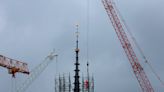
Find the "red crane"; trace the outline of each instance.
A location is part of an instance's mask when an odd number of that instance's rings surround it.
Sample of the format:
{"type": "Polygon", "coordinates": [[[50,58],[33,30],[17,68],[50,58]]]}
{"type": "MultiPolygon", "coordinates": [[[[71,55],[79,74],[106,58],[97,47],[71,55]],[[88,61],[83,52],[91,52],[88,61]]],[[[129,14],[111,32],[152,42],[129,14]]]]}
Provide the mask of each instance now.
{"type": "Polygon", "coordinates": [[[125,52],[131,65],[133,69],[133,71],[140,85],[143,92],[154,92],[154,89],[153,89],[151,84],[141,65],[140,64],[138,59],[135,53],[129,40],[128,39],[128,38],[123,28],[123,25],[122,25],[120,20],[118,16],[114,6],[112,0],[102,0],[102,2],[110,19],[117,35],[125,52]]]}
{"type": "Polygon", "coordinates": [[[9,70],[9,74],[12,74],[12,77],[15,77],[15,74],[18,72],[26,74],[29,74],[29,69],[28,71],[27,63],[26,63],[16,60],[6,57],[2,55],[0,55],[0,66],[7,68],[9,70]]]}

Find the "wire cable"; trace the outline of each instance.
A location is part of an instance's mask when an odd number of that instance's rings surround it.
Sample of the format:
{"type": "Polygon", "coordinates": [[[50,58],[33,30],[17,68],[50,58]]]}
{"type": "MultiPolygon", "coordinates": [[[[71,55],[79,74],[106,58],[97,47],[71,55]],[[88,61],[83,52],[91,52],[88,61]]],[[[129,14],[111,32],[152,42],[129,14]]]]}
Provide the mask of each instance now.
{"type": "Polygon", "coordinates": [[[164,88],[164,81],[162,81],[158,74],[157,74],[155,70],[152,66],[150,62],[149,62],[141,48],[135,38],[130,30],[130,29],[125,21],[122,16],[120,12],[117,8],[115,3],[113,2],[112,2],[115,7],[116,10],[118,14],[120,19],[122,20],[123,24],[124,25],[132,40],[135,45],[139,51],[139,52],[144,60],[145,63],[148,64],[149,67],[153,73],[159,81],[163,86],[164,88]]]}
{"type": "Polygon", "coordinates": [[[87,21],[87,24],[86,22],[87,26],[87,63],[89,60],[88,61],[89,55],[89,37],[90,23],[90,2],[91,1],[87,0],[87,19],[86,17],[87,21]]]}
{"type": "Polygon", "coordinates": [[[87,73],[88,87],[88,92],[90,92],[90,84],[89,71],[89,38],[90,24],[90,0],[87,0],[87,19],[86,17],[87,21],[87,24],[86,22],[87,26],[87,45],[86,43],[87,47],[87,73]]]}

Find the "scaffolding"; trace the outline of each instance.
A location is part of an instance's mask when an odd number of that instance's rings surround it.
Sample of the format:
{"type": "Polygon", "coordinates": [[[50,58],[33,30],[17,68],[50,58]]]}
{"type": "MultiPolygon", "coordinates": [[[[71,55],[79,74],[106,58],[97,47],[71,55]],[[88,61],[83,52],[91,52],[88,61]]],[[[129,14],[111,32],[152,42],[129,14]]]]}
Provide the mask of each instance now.
{"type": "Polygon", "coordinates": [[[55,78],[55,92],[72,92],[71,89],[72,89],[71,86],[71,82],[70,73],[67,77],[64,73],[62,76],[60,74],[59,76],[55,78]]]}
{"type": "Polygon", "coordinates": [[[84,92],[94,92],[94,77],[93,76],[89,76],[88,78],[88,76],[86,77],[82,76],[82,82],[80,83],[82,83],[81,87],[81,91],[84,92]]]}

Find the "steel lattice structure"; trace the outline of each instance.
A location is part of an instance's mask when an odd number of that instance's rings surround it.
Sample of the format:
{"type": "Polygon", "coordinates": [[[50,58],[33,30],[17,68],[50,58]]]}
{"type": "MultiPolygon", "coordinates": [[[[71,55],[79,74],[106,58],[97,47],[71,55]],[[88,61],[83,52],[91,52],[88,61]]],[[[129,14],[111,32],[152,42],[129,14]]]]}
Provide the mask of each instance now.
{"type": "Polygon", "coordinates": [[[112,2],[112,0],[102,0],[102,2],[110,19],[117,35],[125,52],[131,65],[133,69],[133,71],[140,85],[143,92],[154,92],[154,89],[153,89],[151,84],[147,76],[144,71],[144,70],[140,64],[138,59],[135,53],[129,40],[128,39],[127,35],[126,34],[119,18],[112,2]]]}

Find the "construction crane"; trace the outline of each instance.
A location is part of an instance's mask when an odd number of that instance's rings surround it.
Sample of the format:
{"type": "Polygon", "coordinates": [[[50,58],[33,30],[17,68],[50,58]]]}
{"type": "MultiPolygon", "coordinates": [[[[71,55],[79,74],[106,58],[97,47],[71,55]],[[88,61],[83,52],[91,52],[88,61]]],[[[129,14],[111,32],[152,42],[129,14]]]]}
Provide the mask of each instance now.
{"type": "Polygon", "coordinates": [[[32,70],[29,76],[23,83],[23,84],[19,86],[16,90],[16,92],[25,92],[28,88],[30,85],[31,83],[32,85],[33,81],[35,81],[39,76],[46,68],[56,56],[56,60],[57,60],[57,56],[59,55],[55,54],[55,51],[54,51],[49,54],[51,55],[49,55],[37,66],[32,70]]]}
{"type": "Polygon", "coordinates": [[[8,69],[10,75],[11,73],[12,75],[12,77],[15,78],[15,74],[19,72],[20,73],[29,74],[30,73],[28,69],[27,63],[26,63],[16,60],[6,57],[2,55],[0,55],[0,66],[1,66],[8,69]]]}
{"type": "Polygon", "coordinates": [[[138,81],[143,92],[154,92],[154,90],[143,68],[139,62],[139,61],[135,53],[129,40],[128,39],[128,38],[124,30],[123,25],[125,24],[120,24],[124,22],[121,22],[119,17],[113,4],[113,1],[111,0],[102,0],[102,2],[109,17],[111,21],[117,35],[125,52],[132,67],[134,73],[138,81]]]}

